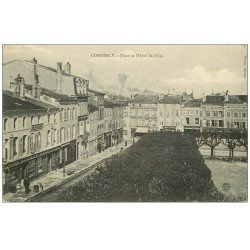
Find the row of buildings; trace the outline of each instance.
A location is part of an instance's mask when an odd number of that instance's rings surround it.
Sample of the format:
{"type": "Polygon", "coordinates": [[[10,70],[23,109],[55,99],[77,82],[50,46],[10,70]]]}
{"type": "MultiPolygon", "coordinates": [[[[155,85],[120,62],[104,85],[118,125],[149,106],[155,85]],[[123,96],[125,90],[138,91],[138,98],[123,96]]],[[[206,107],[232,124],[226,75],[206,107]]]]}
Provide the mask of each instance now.
{"type": "Polygon", "coordinates": [[[59,62],[55,69],[38,63],[35,57],[32,61],[14,60],[3,65],[3,141],[2,145],[3,153],[3,180],[5,192],[11,191],[11,187],[19,183],[27,176],[32,179],[64,166],[76,160],[85,158],[100,152],[127,139],[137,137],[153,131],[182,131],[187,132],[212,130],[223,131],[229,129],[247,129],[247,95],[231,95],[227,92],[220,94],[215,94],[204,96],[200,99],[195,99],[192,94],[183,93],[179,94],[157,94],[147,91],[134,95],[127,99],[120,100],[109,98],[103,93],[90,88],[89,81],[81,77],[72,74],[70,62],[63,65],[59,62]]]}
{"type": "Polygon", "coordinates": [[[105,94],[90,88],[88,80],[75,76],[71,74],[71,66],[68,62],[62,70],[62,63],[57,63],[57,69],[55,69],[38,64],[35,58],[31,61],[22,61],[16,60],[3,65],[3,74],[4,78],[3,87],[3,144],[2,142],[3,177],[4,191],[8,192],[23,179],[28,176],[31,180],[37,178],[49,172],[62,167],[76,160],[85,158],[89,156],[103,151],[107,148],[122,142],[123,138],[123,104],[104,98],[105,94]]]}
{"type": "Polygon", "coordinates": [[[146,92],[133,96],[129,102],[124,117],[125,124],[124,135],[131,137],[147,133],[151,131],[179,131],[191,133],[195,131],[208,131],[215,130],[220,132],[234,129],[238,129],[242,130],[247,129],[247,95],[229,95],[227,90],[225,93],[215,94],[204,96],[200,99],[195,99],[192,94],[183,93],[178,95],[164,94],[157,95],[157,94],[146,92]]]}

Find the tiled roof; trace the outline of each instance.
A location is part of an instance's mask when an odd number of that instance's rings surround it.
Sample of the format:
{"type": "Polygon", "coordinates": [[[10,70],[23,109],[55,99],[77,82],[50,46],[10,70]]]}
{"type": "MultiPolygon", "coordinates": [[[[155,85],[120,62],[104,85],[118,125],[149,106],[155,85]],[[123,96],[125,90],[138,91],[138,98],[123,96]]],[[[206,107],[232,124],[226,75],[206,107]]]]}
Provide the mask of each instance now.
{"type": "Polygon", "coordinates": [[[225,103],[240,104],[246,103],[248,102],[248,98],[247,95],[230,95],[229,97],[229,101],[225,103]]]}
{"type": "Polygon", "coordinates": [[[24,99],[24,100],[14,96],[12,92],[4,90],[3,91],[3,112],[12,111],[30,111],[34,110],[39,111],[46,111],[47,109],[42,106],[36,104],[31,102],[26,99],[24,99]]]}
{"type": "Polygon", "coordinates": [[[208,104],[219,105],[223,105],[224,103],[224,96],[217,96],[214,95],[210,96],[206,96],[206,98],[205,102],[202,103],[204,104],[208,104]]]}

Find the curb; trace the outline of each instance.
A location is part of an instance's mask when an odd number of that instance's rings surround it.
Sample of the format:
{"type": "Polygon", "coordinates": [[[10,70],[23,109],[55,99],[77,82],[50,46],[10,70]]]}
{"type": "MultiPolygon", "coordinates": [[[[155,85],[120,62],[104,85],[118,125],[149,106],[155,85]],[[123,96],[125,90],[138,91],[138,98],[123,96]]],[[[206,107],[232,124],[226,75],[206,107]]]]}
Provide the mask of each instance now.
{"type": "Polygon", "coordinates": [[[63,179],[54,185],[45,189],[42,191],[33,195],[33,196],[28,198],[22,202],[31,202],[35,199],[40,197],[47,193],[48,193],[54,189],[55,188],[65,183],[66,182],[71,180],[77,177],[85,172],[94,168],[98,166],[95,166],[101,163],[106,160],[120,152],[115,152],[117,153],[112,154],[104,159],[101,160],[92,164],[92,165],[85,168],[68,177],[68,178],[63,179]]]}

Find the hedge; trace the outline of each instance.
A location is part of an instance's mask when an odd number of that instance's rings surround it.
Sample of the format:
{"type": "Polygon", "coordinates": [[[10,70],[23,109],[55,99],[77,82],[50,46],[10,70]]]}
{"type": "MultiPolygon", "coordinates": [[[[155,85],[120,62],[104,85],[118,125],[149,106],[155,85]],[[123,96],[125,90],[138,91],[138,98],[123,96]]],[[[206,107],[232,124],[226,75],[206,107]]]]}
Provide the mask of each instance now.
{"type": "Polygon", "coordinates": [[[218,201],[223,200],[223,196],[215,187],[211,177],[211,172],[205,164],[204,160],[199,151],[194,138],[190,136],[176,132],[164,133],[156,132],[144,136],[137,142],[127,149],[107,160],[104,166],[98,168],[83,180],[58,195],[57,201],[90,201],[137,202],[150,202],[154,201],[158,202],[171,201],[218,201]]]}

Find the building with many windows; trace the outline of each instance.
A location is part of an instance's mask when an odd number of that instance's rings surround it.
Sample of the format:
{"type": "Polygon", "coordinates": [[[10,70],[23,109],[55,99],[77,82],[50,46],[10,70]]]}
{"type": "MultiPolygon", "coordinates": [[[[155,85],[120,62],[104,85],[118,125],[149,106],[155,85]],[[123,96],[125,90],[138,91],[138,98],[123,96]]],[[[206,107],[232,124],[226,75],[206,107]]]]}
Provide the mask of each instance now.
{"type": "Polygon", "coordinates": [[[150,93],[144,92],[144,93],[133,96],[132,100],[129,103],[129,110],[128,108],[130,120],[129,118],[130,124],[130,133],[132,137],[136,136],[136,134],[141,134],[146,133],[150,131],[156,131],[157,129],[157,107],[158,95],[150,93]]]}
{"type": "Polygon", "coordinates": [[[247,95],[229,95],[227,100],[225,100],[224,107],[224,116],[225,122],[224,120],[225,128],[228,129],[247,129],[247,102],[247,95]]]}
{"type": "Polygon", "coordinates": [[[193,132],[200,131],[201,123],[201,107],[202,99],[192,99],[194,100],[189,100],[184,103],[184,113],[183,111],[184,119],[184,123],[183,121],[184,127],[184,132],[192,133],[193,132]]]}

